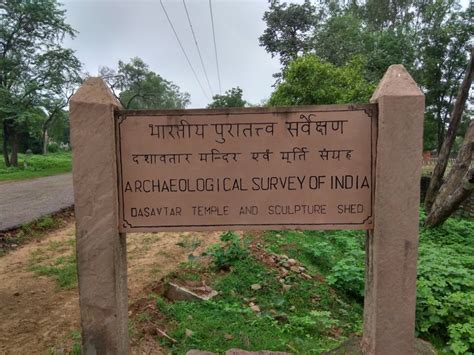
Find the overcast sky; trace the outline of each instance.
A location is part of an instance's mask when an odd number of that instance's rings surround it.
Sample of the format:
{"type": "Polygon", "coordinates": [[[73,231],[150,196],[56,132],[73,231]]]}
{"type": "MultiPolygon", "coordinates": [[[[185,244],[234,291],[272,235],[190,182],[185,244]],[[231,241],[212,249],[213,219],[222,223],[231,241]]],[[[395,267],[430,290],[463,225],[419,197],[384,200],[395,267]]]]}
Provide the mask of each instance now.
{"type": "MultiPolygon", "coordinates": [[[[79,33],[75,39],[66,41],[66,45],[75,49],[87,72],[96,76],[100,66],[117,67],[118,60],[128,61],[135,56],[142,58],[152,70],[176,84],[191,95],[191,108],[205,107],[210,101],[203,93],[182,52],[162,9],[159,0],[147,1],[105,1],[69,0],[63,2],[67,12],[67,20],[79,33]]],[[[263,33],[265,25],[261,18],[267,7],[267,0],[240,1],[224,0],[213,0],[212,4],[222,88],[222,93],[232,87],[240,86],[244,92],[244,99],[257,105],[261,100],[269,97],[274,81],[272,74],[279,71],[279,61],[271,57],[258,43],[258,37],[263,33]]],[[[186,3],[212,89],[215,95],[219,90],[208,0],[187,0],[186,3]]],[[[211,97],[188,22],[182,0],[168,0],[163,3],[203,87],[207,95],[211,97]]]]}
{"type": "MultiPolygon", "coordinates": [[[[97,75],[100,66],[117,67],[118,60],[128,61],[135,56],[142,58],[152,70],[176,84],[183,90],[191,94],[191,108],[205,107],[210,101],[211,94],[206,81],[186,15],[182,0],[163,0],[164,5],[202,85],[206,92],[207,98],[194,76],[182,52],[165,15],[159,0],[62,0],[67,11],[67,20],[79,33],[74,40],[66,39],[66,45],[76,50],[77,55],[84,65],[86,71],[92,75],[97,75]]],[[[258,43],[258,38],[263,32],[266,26],[261,17],[268,7],[267,0],[212,0],[219,66],[223,93],[233,87],[240,86],[244,93],[244,99],[253,104],[257,104],[270,96],[274,79],[271,75],[278,72],[280,67],[277,59],[270,56],[258,43]]],[[[212,90],[212,94],[219,93],[210,14],[208,0],[185,0],[201,52],[212,90]]],[[[469,0],[462,1],[465,8],[469,0]]]]}

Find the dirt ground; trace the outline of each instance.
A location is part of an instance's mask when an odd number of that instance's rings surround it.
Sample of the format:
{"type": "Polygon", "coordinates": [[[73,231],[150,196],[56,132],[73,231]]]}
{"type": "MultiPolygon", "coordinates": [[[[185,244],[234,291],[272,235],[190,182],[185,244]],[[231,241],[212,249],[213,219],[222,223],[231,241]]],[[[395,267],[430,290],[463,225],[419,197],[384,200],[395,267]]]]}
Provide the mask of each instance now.
{"type": "MultiPolygon", "coordinates": [[[[56,258],[73,252],[71,240],[75,239],[73,222],[37,241],[34,241],[0,258],[0,354],[66,354],[72,343],[71,334],[76,333],[80,330],[78,295],[77,287],[71,290],[60,290],[52,277],[39,275],[31,271],[32,258],[36,255],[43,255],[43,258],[56,258]]],[[[181,262],[186,261],[190,253],[197,255],[219,240],[220,232],[209,233],[182,233],[132,234],[127,237],[129,304],[144,296],[144,290],[153,280],[157,280],[174,270],[181,262]]],[[[160,349],[154,344],[135,344],[132,348],[132,353],[160,354],[160,349]]]]}

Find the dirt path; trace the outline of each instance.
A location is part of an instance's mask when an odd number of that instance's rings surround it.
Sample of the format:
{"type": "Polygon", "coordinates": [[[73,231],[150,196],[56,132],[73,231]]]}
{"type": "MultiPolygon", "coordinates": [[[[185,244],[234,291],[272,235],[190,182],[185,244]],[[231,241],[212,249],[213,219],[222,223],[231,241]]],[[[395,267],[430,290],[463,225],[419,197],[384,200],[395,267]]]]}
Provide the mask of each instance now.
{"type": "MultiPolygon", "coordinates": [[[[48,276],[41,276],[31,271],[31,265],[38,260],[50,263],[65,256],[73,254],[74,224],[70,224],[38,242],[31,243],[0,258],[0,354],[57,354],[69,349],[72,343],[71,334],[80,330],[77,287],[71,290],[59,290],[54,279],[48,276]]],[[[144,295],[143,291],[146,286],[173,270],[192,253],[196,255],[218,241],[220,232],[210,233],[181,233],[131,234],[127,239],[129,287],[129,303],[133,302],[144,295]]],[[[161,353],[157,348],[148,353],[161,353]]]]}
{"type": "Polygon", "coordinates": [[[0,184],[0,231],[7,230],[29,222],[47,214],[53,213],[72,205],[74,201],[73,195],[72,176],[71,173],[15,182],[4,182],[0,184]]]}

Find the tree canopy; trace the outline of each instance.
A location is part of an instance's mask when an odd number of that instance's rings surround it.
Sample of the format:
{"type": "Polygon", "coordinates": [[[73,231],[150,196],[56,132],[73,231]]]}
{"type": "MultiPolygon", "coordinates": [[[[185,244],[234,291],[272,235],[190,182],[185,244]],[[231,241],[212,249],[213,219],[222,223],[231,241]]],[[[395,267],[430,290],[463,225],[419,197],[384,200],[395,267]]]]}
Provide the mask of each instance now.
{"type": "Polygon", "coordinates": [[[325,104],[348,103],[362,103],[368,101],[375,87],[364,78],[363,71],[364,63],[362,59],[357,57],[344,65],[339,67],[333,64],[324,61],[315,55],[308,54],[290,62],[283,72],[282,79],[272,94],[268,103],[272,106],[283,105],[283,106],[296,105],[325,104]]]}
{"type": "Polygon", "coordinates": [[[170,81],[166,80],[158,74],[152,71],[146,63],[141,59],[136,57],[131,59],[129,63],[118,61],[118,71],[105,67],[101,68],[100,74],[108,83],[124,107],[128,109],[157,109],[164,108],[171,109],[173,108],[178,109],[185,108],[190,102],[190,94],[181,92],[179,87],[170,81]]]}
{"type": "Polygon", "coordinates": [[[213,100],[208,106],[208,108],[223,108],[242,107],[246,106],[247,102],[242,98],[243,94],[243,90],[239,87],[236,87],[226,91],[224,95],[217,95],[213,96],[213,100]]]}
{"type": "MultiPolygon", "coordinates": [[[[302,4],[290,4],[276,0],[269,0],[269,9],[265,13],[263,18],[266,23],[266,28],[260,38],[260,44],[273,56],[278,56],[283,67],[282,73],[275,76],[281,78],[290,62],[306,54],[314,54],[323,60],[339,67],[346,65],[356,56],[364,57],[363,76],[370,82],[378,82],[390,64],[403,64],[421,86],[426,96],[425,139],[425,149],[440,149],[445,136],[456,94],[468,61],[468,52],[471,45],[469,40],[474,32],[471,9],[462,10],[457,0],[394,0],[336,1],[324,0],[313,3],[306,1],[302,4]]],[[[466,117],[462,126],[467,127],[468,117],[466,117]]],[[[464,131],[457,133],[462,136],[464,131]]]]}
{"type": "Polygon", "coordinates": [[[3,152],[6,165],[17,165],[17,155],[21,137],[28,134],[29,121],[40,117],[32,113],[41,108],[47,110],[52,100],[59,100],[64,87],[72,82],[79,82],[81,65],[73,50],[63,47],[62,42],[65,36],[74,37],[76,33],[72,27],[65,22],[65,12],[56,0],[32,1],[11,0],[2,3],[0,34],[0,121],[2,126],[3,144],[3,152]]]}

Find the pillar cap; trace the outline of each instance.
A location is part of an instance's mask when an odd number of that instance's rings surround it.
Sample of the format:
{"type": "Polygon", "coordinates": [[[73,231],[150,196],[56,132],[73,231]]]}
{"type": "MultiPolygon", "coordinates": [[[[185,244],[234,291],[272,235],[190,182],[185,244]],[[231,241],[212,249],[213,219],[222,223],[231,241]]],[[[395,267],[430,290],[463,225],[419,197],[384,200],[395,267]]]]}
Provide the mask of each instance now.
{"type": "Polygon", "coordinates": [[[78,90],[71,98],[70,102],[83,102],[95,104],[109,104],[114,106],[118,108],[123,108],[118,100],[113,94],[107,85],[102,78],[98,77],[90,77],[84,82],[78,90]]]}
{"type": "Polygon", "coordinates": [[[379,83],[370,100],[370,102],[375,103],[383,96],[393,96],[397,97],[416,96],[424,96],[424,95],[414,80],[402,64],[394,64],[389,67],[385,73],[382,79],[379,83]]]}

